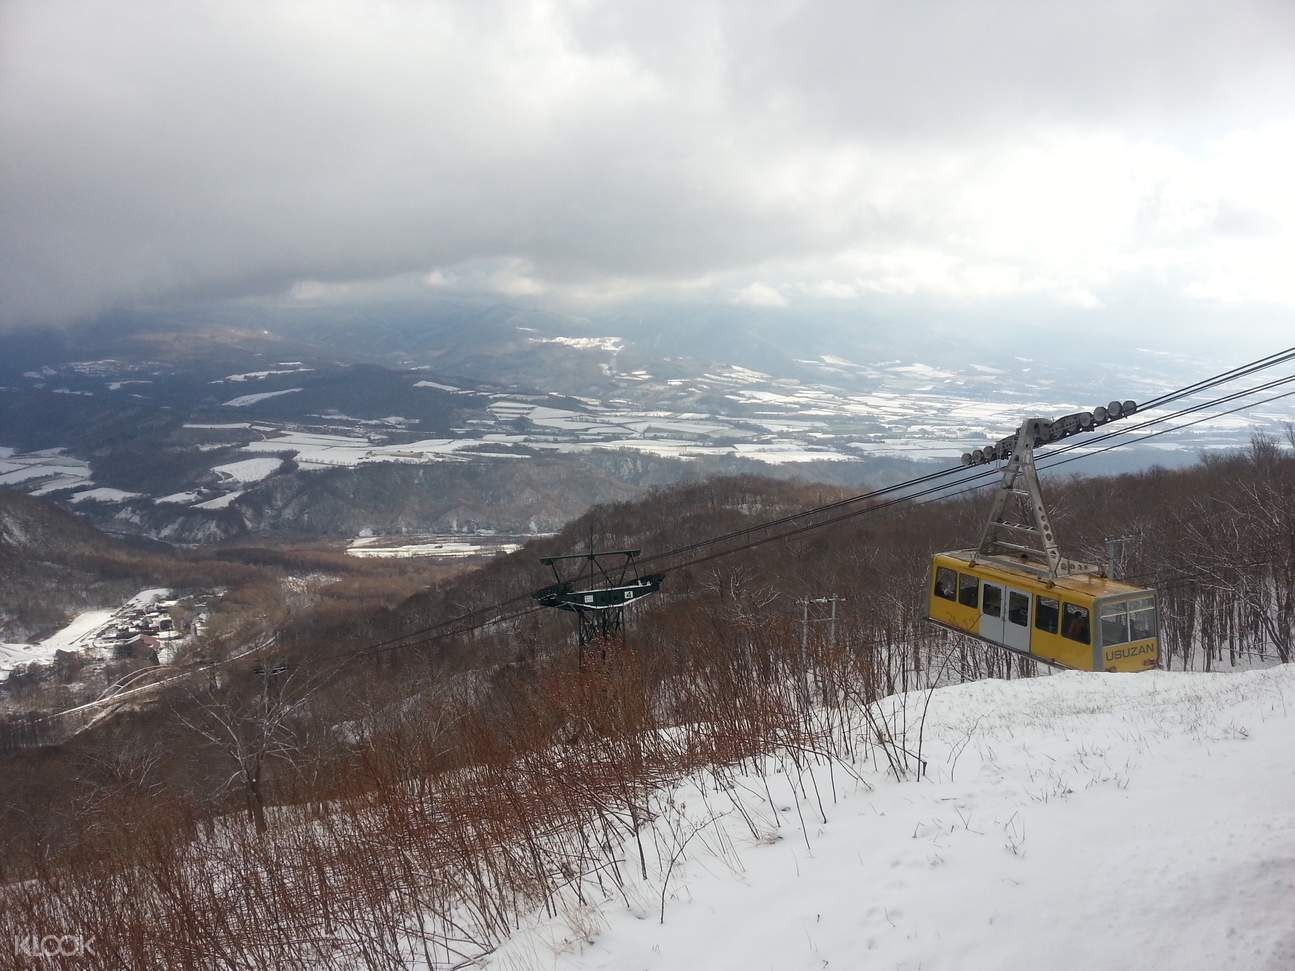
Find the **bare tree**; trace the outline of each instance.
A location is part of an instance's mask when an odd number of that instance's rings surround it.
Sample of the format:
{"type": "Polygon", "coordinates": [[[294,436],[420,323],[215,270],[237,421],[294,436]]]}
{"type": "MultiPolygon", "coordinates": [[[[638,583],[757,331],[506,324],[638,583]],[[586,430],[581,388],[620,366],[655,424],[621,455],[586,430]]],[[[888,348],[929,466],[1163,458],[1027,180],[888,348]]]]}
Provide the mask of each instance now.
{"type": "Polygon", "coordinates": [[[308,723],[304,710],[307,700],[318,690],[323,680],[304,676],[299,668],[280,662],[265,661],[251,677],[233,677],[223,684],[213,679],[202,691],[187,691],[187,709],[171,706],[177,720],[213,747],[233,764],[233,770],[222,788],[241,787],[246,811],[258,834],[267,832],[265,774],[269,763],[278,762],[293,765],[306,748],[308,723]]]}

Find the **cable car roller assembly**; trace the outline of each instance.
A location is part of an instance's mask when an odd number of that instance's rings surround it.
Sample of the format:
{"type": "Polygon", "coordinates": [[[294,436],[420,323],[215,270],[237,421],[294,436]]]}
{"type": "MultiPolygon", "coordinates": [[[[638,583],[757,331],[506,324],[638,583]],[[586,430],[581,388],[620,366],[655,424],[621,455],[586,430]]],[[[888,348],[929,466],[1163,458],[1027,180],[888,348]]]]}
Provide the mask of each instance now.
{"type": "Polygon", "coordinates": [[[1098,566],[1062,559],[1044,503],[1034,460],[1034,447],[1093,430],[1106,422],[1131,415],[1137,411],[1136,402],[1130,401],[1112,401],[1108,406],[1063,417],[1054,421],[1040,418],[1028,418],[1019,427],[1016,434],[1000,440],[997,444],[963,455],[963,465],[981,464],[992,459],[1006,460],[1003,476],[972,563],[980,559],[1015,557],[1011,564],[1015,568],[1041,568],[1049,583],[1061,576],[1098,573],[1098,566]],[[1015,520],[1008,516],[1014,498],[1018,500],[1015,520]]]}

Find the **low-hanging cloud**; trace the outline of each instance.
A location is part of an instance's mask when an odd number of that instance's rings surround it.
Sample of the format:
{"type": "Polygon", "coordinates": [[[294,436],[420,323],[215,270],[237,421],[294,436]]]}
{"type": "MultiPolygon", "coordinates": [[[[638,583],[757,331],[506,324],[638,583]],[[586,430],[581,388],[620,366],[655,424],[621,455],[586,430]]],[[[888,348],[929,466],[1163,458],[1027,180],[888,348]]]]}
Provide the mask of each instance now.
{"type": "Polygon", "coordinates": [[[415,275],[433,289],[463,285],[537,299],[615,300],[678,291],[763,306],[931,294],[953,301],[1016,296],[1100,308],[1104,288],[1168,287],[1185,299],[1234,303],[1295,300],[1282,257],[1295,237],[1293,12],[1289,4],[994,2],[979,4],[660,2],[219,2],[10,0],[0,17],[0,325],[67,321],[122,304],[307,292],[351,282],[415,275]]]}

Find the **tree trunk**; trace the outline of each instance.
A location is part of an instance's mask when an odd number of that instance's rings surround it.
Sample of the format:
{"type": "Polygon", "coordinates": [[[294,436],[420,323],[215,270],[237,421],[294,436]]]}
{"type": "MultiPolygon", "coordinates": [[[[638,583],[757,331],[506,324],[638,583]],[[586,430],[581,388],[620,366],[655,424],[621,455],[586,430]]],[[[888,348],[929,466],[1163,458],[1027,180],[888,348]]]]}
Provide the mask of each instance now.
{"type": "Polygon", "coordinates": [[[266,818],[259,772],[245,775],[247,811],[258,836],[264,835],[268,828],[266,818]]]}

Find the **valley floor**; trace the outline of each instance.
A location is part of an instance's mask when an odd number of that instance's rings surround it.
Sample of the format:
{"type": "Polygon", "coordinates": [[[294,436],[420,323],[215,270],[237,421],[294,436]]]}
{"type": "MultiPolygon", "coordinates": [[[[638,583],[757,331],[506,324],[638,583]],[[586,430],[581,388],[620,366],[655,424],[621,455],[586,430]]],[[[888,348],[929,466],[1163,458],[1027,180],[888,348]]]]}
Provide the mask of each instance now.
{"type": "MultiPolygon", "coordinates": [[[[500,969],[848,969],[1293,968],[1295,960],[1295,665],[1238,674],[1148,673],[1135,675],[1067,674],[1016,682],[988,681],[942,689],[932,695],[924,742],[928,778],[900,783],[867,765],[848,783],[837,766],[834,800],[826,766],[817,770],[827,821],[823,824],[812,789],[797,803],[786,777],[772,781],[772,804],[754,779],[744,802],[764,832],[757,840],[732,808],[699,836],[668,882],[663,925],[660,921],[660,876],[626,904],[619,896],[524,928],[484,963],[500,969]]],[[[722,810],[715,797],[684,787],[675,797],[696,804],[698,814],[722,810]]],[[[910,730],[924,697],[909,702],[910,730]]]]}

